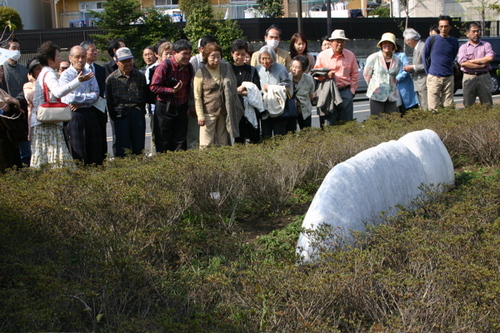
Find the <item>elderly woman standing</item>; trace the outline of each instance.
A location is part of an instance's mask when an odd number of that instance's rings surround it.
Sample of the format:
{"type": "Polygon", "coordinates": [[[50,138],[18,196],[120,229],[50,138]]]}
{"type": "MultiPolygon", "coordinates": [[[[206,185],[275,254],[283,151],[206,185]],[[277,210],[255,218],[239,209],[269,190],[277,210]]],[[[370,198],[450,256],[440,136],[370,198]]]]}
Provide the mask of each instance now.
{"type": "Polygon", "coordinates": [[[400,104],[398,107],[400,112],[403,114],[405,114],[407,110],[413,109],[418,107],[418,101],[413,82],[410,74],[403,69],[410,64],[408,58],[399,44],[397,42],[395,52],[396,56],[400,59],[401,67],[399,72],[396,78],[397,80],[397,84],[401,99],[400,104]]]}
{"type": "Polygon", "coordinates": [[[396,48],[396,38],[394,34],[390,33],[384,33],[381,39],[377,45],[381,50],[370,55],[367,59],[363,74],[366,81],[368,83],[367,96],[370,100],[370,107],[371,115],[379,115],[382,113],[398,112],[397,103],[399,95],[396,78],[401,68],[401,62],[394,52],[396,48]]]}
{"type": "MultiPolygon", "coordinates": [[[[282,65],[276,62],[276,54],[273,48],[266,45],[259,50],[258,58],[259,64],[257,68],[263,93],[267,94],[272,86],[281,86],[287,89],[291,86],[291,82],[288,74],[288,70],[282,65]]],[[[275,117],[270,116],[267,110],[262,117],[262,134],[263,138],[268,138],[274,135],[285,135],[286,133],[287,118],[275,117]]],[[[277,103],[280,101],[274,100],[272,96],[270,96],[267,104],[269,108],[270,103],[277,103]]]]}
{"type": "Polygon", "coordinates": [[[39,107],[44,101],[44,90],[43,88],[44,82],[48,87],[50,98],[53,101],[66,95],[77,88],[81,86],[81,82],[89,81],[95,75],[90,71],[84,75],[80,72],[75,79],[64,85],[59,84],[56,71],[59,67],[61,60],[59,52],[59,47],[49,41],[44,43],[39,47],[37,58],[40,63],[43,67],[39,75],[35,85],[35,91],[33,101],[33,111],[31,117],[31,132],[32,150],[31,167],[37,168],[44,164],[51,164],[55,167],[64,167],[62,166],[74,167],[73,159],[68,148],[63,134],[62,123],[42,123],[37,120],[37,112],[39,107]]]}
{"type": "Polygon", "coordinates": [[[243,113],[243,108],[237,94],[237,82],[230,64],[221,62],[222,56],[222,50],[220,46],[215,43],[207,43],[203,50],[202,55],[205,66],[201,67],[196,73],[193,83],[196,113],[200,127],[200,148],[205,148],[210,145],[216,144],[220,146],[229,145],[229,135],[235,137],[239,137],[239,123],[243,113]]]}
{"type": "MultiPolygon", "coordinates": [[[[304,55],[299,55],[293,58],[290,71],[293,83],[293,96],[297,101],[299,114],[297,119],[300,129],[311,127],[312,104],[311,101],[312,100],[315,88],[314,80],[311,75],[305,73],[308,67],[308,60],[304,55]]],[[[295,130],[297,125],[293,122],[295,130]]]]}

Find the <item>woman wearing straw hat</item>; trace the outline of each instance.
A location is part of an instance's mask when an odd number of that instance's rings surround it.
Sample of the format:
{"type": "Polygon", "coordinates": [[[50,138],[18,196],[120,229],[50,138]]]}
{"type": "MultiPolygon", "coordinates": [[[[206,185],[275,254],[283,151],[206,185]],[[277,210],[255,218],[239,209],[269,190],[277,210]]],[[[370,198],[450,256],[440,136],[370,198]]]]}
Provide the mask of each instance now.
{"type": "Polygon", "coordinates": [[[370,55],[367,60],[363,74],[366,81],[368,83],[367,96],[370,100],[370,107],[371,115],[378,115],[385,113],[397,112],[397,102],[399,94],[398,90],[396,77],[398,74],[401,66],[401,62],[394,52],[396,48],[396,38],[394,34],[390,33],[384,33],[381,39],[377,45],[381,50],[370,55]]]}

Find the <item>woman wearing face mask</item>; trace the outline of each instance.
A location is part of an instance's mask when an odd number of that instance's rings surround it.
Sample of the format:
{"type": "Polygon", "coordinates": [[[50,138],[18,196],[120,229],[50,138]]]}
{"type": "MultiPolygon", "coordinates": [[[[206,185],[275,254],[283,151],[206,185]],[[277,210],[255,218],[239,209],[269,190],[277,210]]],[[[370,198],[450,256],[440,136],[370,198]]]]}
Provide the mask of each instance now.
{"type": "Polygon", "coordinates": [[[236,79],[230,64],[221,62],[222,58],[222,48],[215,43],[207,43],[203,50],[202,55],[205,65],[196,72],[193,84],[196,111],[200,130],[199,144],[202,149],[214,144],[221,146],[229,145],[229,135],[235,137],[239,137],[239,123],[243,113],[243,109],[236,93],[237,89],[236,79]]]}
{"type": "Polygon", "coordinates": [[[308,53],[308,48],[307,50],[308,45],[307,40],[305,35],[301,33],[295,33],[292,37],[290,43],[290,56],[292,60],[299,55],[305,56],[308,60],[308,65],[304,72],[307,73],[314,67],[315,61],[314,57],[308,53]]]}
{"type": "Polygon", "coordinates": [[[363,74],[368,86],[366,95],[370,100],[370,107],[371,115],[379,115],[382,113],[388,113],[397,112],[397,102],[399,95],[396,78],[401,68],[401,61],[394,53],[396,46],[396,38],[394,34],[390,33],[384,33],[381,39],[377,45],[381,50],[370,55],[367,59],[363,74]]]}

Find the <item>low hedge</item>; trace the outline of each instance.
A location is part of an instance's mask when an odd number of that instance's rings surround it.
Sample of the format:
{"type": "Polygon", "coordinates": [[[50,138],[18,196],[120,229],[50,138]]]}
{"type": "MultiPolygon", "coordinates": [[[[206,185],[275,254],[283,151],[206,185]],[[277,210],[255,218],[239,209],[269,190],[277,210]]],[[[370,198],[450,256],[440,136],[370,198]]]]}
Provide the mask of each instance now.
{"type": "Polygon", "coordinates": [[[0,331],[189,332],[347,332],[496,331],[500,317],[494,303],[498,293],[498,198],[500,181],[496,169],[499,159],[500,108],[477,107],[462,110],[446,109],[436,113],[412,111],[403,118],[395,115],[321,129],[309,129],[259,144],[162,154],[153,157],[137,156],[109,161],[102,167],[72,170],[28,169],[9,172],[1,176],[0,237],[0,331]],[[329,253],[321,264],[297,267],[294,249],[302,218],[255,241],[245,239],[244,224],[288,215],[300,192],[308,201],[330,168],[359,152],[387,140],[397,139],[408,132],[425,128],[435,130],[442,139],[459,171],[456,188],[411,212],[403,212],[397,219],[360,237],[354,249],[329,253]],[[469,172],[479,167],[486,168],[481,172],[469,172]]]}

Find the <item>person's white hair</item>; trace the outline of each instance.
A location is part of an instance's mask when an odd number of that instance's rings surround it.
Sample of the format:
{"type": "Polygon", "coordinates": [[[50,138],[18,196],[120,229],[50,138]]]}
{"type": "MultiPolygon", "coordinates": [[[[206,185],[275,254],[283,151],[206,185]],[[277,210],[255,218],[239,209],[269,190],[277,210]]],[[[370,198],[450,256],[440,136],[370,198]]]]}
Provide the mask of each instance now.
{"type": "Polygon", "coordinates": [[[273,48],[267,45],[261,47],[258,54],[258,59],[260,63],[261,54],[265,53],[269,54],[274,64],[275,62],[276,64],[276,53],[273,48]]]}
{"type": "Polygon", "coordinates": [[[409,28],[404,30],[403,35],[404,39],[409,40],[420,40],[421,36],[417,31],[412,28],[409,28]]]}

